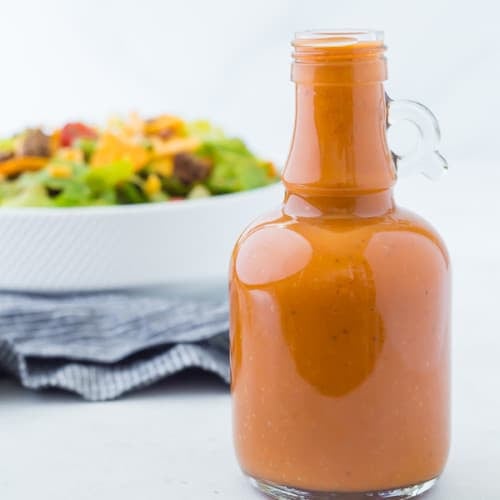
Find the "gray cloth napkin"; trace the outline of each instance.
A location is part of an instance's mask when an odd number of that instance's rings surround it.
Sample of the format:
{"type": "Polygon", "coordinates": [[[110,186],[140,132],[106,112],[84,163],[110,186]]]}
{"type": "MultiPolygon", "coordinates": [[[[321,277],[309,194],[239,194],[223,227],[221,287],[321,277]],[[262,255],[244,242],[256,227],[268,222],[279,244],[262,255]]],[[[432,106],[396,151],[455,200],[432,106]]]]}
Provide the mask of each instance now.
{"type": "Polygon", "coordinates": [[[55,387],[75,392],[88,400],[96,401],[113,399],[131,390],[146,386],[187,367],[197,367],[215,373],[229,382],[228,343],[228,307],[226,301],[211,301],[165,298],[124,293],[105,293],[63,296],[59,297],[1,293],[0,298],[0,368],[17,377],[24,387],[35,389],[55,387]]]}

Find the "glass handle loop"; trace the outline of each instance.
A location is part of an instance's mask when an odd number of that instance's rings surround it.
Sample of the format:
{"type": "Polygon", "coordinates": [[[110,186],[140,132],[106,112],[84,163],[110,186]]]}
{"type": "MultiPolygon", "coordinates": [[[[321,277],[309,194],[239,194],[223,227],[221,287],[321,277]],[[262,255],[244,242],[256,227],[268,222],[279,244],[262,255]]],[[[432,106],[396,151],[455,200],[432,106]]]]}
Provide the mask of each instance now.
{"type": "Polygon", "coordinates": [[[417,142],[411,150],[403,154],[393,153],[398,174],[406,175],[416,173],[420,173],[433,180],[439,178],[449,168],[446,159],[439,153],[438,148],[440,140],[440,131],[438,121],[432,112],[425,106],[417,102],[408,100],[392,100],[388,97],[388,131],[403,121],[409,122],[416,128],[418,137],[417,142]]]}

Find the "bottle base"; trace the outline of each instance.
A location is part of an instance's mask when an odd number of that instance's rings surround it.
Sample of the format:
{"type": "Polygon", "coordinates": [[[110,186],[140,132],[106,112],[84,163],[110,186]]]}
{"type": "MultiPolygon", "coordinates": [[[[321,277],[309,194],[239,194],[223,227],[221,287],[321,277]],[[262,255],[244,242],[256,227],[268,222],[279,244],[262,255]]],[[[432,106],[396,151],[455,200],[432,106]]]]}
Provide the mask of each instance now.
{"type": "Polygon", "coordinates": [[[421,495],[433,487],[438,478],[435,478],[421,483],[399,488],[381,491],[361,492],[352,493],[340,492],[327,492],[308,490],[303,490],[291,487],[281,485],[265,480],[249,477],[250,481],[252,485],[270,498],[282,500],[357,500],[369,499],[374,500],[379,499],[402,500],[415,498],[421,495]]]}

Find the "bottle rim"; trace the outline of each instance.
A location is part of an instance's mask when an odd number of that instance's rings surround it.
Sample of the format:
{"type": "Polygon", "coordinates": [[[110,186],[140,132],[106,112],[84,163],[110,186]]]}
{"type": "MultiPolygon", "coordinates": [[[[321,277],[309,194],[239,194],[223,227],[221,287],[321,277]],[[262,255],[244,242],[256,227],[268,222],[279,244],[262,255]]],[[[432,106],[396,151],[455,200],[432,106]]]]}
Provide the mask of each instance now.
{"type": "Polygon", "coordinates": [[[292,45],[303,47],[328,47],[354,45],[359,43],[374,42],[382,43],[384,40],[384,32],[380,30],[368,29],[316,29],[312,30],[307,30],[296,32],[292,45]]]}

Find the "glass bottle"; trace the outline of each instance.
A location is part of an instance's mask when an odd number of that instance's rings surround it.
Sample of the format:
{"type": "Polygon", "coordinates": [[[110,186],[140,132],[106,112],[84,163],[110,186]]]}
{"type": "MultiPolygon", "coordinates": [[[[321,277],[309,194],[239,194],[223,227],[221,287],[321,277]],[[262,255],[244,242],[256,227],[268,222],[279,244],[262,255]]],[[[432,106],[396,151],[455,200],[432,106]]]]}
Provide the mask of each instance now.
{"type": "Polygon", "coordinates": [[[237,455],[243,471],[259,489],[274,498],[352,498],[410,498],[430,489],[445,467],[449,445],[450,364],[449,359],[450,267],[447,251],[437,232],[420,217],[395,205],[392,194],[397,170],[420,170],[432,178],[447,166],[435,147],[440,135],[433,115],[419,103],[389,100],[385,93],[386,65],[382,33],[367,31],[302,32],[295,37],[292,77],[296,85],[296,119],[290,154],[282,177],[286,192],[281,208],[258,219],[242,234],[233,251],[230,281],[231,319],[231,356],[234,438],[237,455]],[[420,143],[404,158],[390,152],[386,138],[387,126],[402,119],[414,122],[420,134],[420,143]]]}

